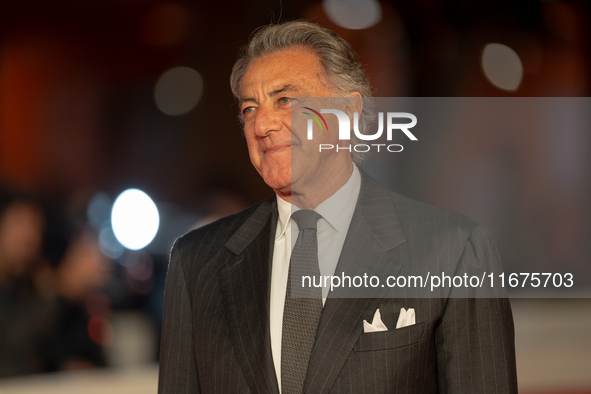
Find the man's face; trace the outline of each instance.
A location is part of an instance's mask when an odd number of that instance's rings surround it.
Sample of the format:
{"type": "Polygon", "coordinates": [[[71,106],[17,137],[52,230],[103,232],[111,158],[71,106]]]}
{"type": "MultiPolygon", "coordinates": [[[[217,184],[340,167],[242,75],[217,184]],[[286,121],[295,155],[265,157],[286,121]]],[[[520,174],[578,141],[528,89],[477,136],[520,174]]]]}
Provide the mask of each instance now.
{"type": "Polygon", "coordinates": [[[318,143],[336,143],[338,137],[337,133],[315,137],[315,141],[307,141],[304,127],[292,130],[291,120],[292,98],[303,97],[329,97],[334,96],[321,79],[323,74],[322,67],[316,55],[307,49],[294,47],[276,52],[251,62],[244,74],[241,87],[241,110],[245,119],[244,128],[251,162],[267,184],[279,194],[291,193],[292,185],[307,183],[321,168],[338,167],[336,161],[351,160],[345,153],[335,157],[331,153],[318,155],[318,143]]]}

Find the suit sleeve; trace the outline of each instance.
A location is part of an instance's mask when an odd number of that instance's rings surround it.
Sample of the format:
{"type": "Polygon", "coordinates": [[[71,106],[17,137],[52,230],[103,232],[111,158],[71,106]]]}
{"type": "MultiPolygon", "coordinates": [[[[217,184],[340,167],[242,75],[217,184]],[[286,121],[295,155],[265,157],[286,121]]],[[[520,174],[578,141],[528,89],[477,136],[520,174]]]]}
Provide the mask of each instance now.
{"type": "Polygon", "coordinates": [[[160,354],[158,393],[163,394],[198,394],[200,391],[195,359],[192,332],[192,309],[185,275],[181,260],[182,259],[178,240],[171,252],[170,262],[166,281],[161,349],[160,354]]]}
{"type": "MultiPolygon", "coordinates": [[[[459,297],[459,293],[452,289],[441,320],[435,334],[437,357],[438,384],[440,393],[454,394],[459,393],[517,393],[517,385],[513,319],[509,299],[501,295],[493,298],[467,298],[459,297]]],[[[498,251],[490,233],[484,228],[475,226],[467,242],[457,267],[456,275],[463,275],[466,271],[470,275],[478,271],[500,273],[501,267],[498,251]]]]}

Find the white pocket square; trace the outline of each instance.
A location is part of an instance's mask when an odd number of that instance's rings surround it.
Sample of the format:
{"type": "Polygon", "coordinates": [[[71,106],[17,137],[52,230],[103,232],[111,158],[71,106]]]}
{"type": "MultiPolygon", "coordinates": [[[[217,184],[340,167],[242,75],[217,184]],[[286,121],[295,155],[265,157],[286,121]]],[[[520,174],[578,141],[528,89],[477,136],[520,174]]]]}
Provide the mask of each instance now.
{"type": "Polygon", "coordinates": [[[415,317],[415,313],[414,308],[409,308],[407,311],[405,308],[401,308],[399,317],[396,325],[396,329],[397,329],[409,326],[416,324],[415,317]]]}
{"type": "Polygon", "coordinates": [[[388,329],[382,321],[380,312],[379,308],[378,308],[375,313],[371,324],[369,323],[365,320],[363,321],[364,333],[375,332],[384,331],[388,331],[388,329]]]}

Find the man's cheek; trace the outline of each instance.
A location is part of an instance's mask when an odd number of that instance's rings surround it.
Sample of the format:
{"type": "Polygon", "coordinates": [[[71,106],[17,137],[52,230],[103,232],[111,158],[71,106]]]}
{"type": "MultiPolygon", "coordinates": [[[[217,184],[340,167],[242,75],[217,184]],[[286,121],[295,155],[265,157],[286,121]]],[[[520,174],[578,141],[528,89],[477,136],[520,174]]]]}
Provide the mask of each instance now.
{"type": "Polygon", "coordinates": [[[249,149],[249,154],[250,160],[252,164],[259,173],[261,169],[261,159],[260,154],[256,151],[249,149]]]}

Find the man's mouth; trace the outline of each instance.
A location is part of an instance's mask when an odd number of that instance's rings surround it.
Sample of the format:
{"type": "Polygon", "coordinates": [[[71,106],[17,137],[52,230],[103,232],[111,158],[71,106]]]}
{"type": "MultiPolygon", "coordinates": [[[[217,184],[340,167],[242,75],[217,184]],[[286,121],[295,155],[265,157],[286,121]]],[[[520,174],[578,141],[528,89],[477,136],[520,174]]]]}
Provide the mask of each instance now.
{"type": "Polygon", "coordinates": [[[292,146],[290,145],[273,145],[275,146],[271,146],[264,149],[263,153],[266,154],[270,154],[285,150],[286,149],[288,149],[292,146]]]}

